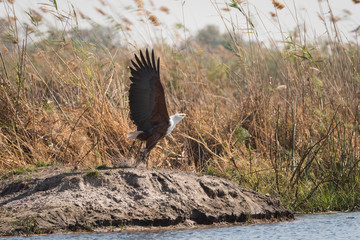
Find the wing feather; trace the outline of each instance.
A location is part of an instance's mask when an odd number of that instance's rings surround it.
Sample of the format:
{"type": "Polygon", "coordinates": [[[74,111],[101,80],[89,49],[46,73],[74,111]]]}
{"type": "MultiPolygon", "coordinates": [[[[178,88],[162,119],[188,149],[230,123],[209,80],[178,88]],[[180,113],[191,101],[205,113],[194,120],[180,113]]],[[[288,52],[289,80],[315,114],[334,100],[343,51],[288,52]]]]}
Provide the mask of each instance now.
{"type": "MultiPolygon", "coordinates": [[[[133,66],[136,70],[139,70],[140,68],[132,59],[131,62],[133,66]]],[[[130,68],[131,68],[131,67],[130,66],[130,68]]]]}
{"type": "Polygon", "coordinates": [[[143,53],[141,52],[143,51],[140,51],[140,55],[141,59],[142,62],[144,67],[147,68],[148,68],[148,64],[144,57],[143,53]]]}
{"type": "MultiPolygon", "coordinates": [[[[144,68],[143,64],[140,60],[136,54],[135,53],[135,58],[138,65],[139,69],[144,68]]],[[[140,52],[141,54],[141,51],[140,52]]]]}
{"type": "Polygon", "coordinates": [[[132,121],[136,124],[139,131],[149,131],[156,126],[167,126],[169,123],[169,117],[166,105],[164,90],[160,80],[159,68],[160,58],[157,59],[157,66],[156,68],[154,52],[153,50],[150,58],[148,50],[146,50],[146,59],[140,50],[140,58],[135,54],[135,61],[131,61],[133,67],[130,67],[131,75],[130,79],[131,83],[129,93],[130,117],[132,121]]]}
{"type": "Polygon", "coordinates": [[[155,63],[154,50],[152,50],[152,57],[151,55],[152,61],[151,60],[152,64],[152,66],[159,74],[159,68],[157,65],[157,69],[155,63]]]}
{"type": "Polygon", "coordinates": [[[156,72],[156,68],[154,68],[154,67],[150,59],[148,49],[146,49],[146,59],[149,64],[149,67],[155,69],[155,70],[156,72]]]}

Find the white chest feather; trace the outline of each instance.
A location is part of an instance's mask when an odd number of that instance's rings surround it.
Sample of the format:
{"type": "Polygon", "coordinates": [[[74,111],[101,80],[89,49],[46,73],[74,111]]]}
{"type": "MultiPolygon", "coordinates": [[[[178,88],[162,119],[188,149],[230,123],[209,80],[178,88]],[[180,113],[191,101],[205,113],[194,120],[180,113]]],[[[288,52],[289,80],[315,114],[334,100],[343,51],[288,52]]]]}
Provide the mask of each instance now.
{"type": "Polygon", "coordinates": [[[183,115],[185,114],[177,114],[170,116],[169,127],[167,130],[166,135],[166,136],[170,134],[178,123],[184,118],[183,115]]]}
{"type": "Polygon", "coordinates": [[[166,136],[170,134],[173,130],[175,128],[176,124],[173,120],[174,119],[170,118],[169,125],[170,125],[168,129],[167,128],[166,136]]]}

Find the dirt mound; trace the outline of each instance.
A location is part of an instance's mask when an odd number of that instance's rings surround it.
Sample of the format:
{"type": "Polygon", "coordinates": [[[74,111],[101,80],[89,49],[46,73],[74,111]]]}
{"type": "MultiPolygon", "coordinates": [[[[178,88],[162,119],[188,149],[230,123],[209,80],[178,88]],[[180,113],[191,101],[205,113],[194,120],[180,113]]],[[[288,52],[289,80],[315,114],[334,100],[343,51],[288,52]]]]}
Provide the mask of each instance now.
{"type": "Polygon", "coordinates": [[[179,227],[228,223],[236,223],[253,222],[257,220],[272,221],[293,219],[293,214],[276,200],[266,195],[249,190],[225,179],[185,172],[165,170],[123,169],[109,169],[92,171],[80,170],[71,171],[52,167],[30,175],[0,181],[0,235],[26,234],[80,231],[94,231],[132,229],[173,226],[179,227]]]}

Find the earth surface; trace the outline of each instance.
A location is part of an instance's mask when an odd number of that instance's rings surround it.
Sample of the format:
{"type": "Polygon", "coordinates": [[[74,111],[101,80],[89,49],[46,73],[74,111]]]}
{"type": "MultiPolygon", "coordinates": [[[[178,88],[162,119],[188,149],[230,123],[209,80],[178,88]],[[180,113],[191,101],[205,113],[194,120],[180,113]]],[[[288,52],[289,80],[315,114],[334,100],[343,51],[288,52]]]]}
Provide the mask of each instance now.
{"type": "Polygon", "coordinates": [[[182,228],[204,226],[214,226],[230,224],[248,224],[291,220],[295,217],[290,210],[281,205],[280,201],[267,195],[247,189],[229,180],[217,177],[181,171],[128,168],[112,168],[92,170],[51,166],[53,167],[40,167],[38,171],[8,176],[4,175],[0,181],[0,236],[44,234],[55,233],[93,231],[130,231],[147,230],[157,228],[182,228]]]}

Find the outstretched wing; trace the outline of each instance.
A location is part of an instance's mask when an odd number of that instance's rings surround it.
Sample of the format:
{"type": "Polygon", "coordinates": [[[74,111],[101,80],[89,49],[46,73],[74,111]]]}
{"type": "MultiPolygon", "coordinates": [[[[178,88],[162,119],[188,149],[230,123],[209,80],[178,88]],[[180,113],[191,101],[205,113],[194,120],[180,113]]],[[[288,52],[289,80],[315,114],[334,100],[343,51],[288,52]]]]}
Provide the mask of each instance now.
{"type": "Polygon", "coordinates": [[[153,50],[150,58],[148,50],[146,48],[146,60],[141,50],[140,53],[140,58],[135,54],[135,62],[131,61],[133,67],[130,67],[131,73],[130,79],[132,83],[131,82],[129,93],[130,117],[132,121],[136,124],[139,131],[148,131],[158,124],[169,123],[169,117],[166,105],[163,86],[160,81],[160,77],[159,66],[160,60],[158,57],[157,65],[155,61],[154,52],[153,50]]]}

